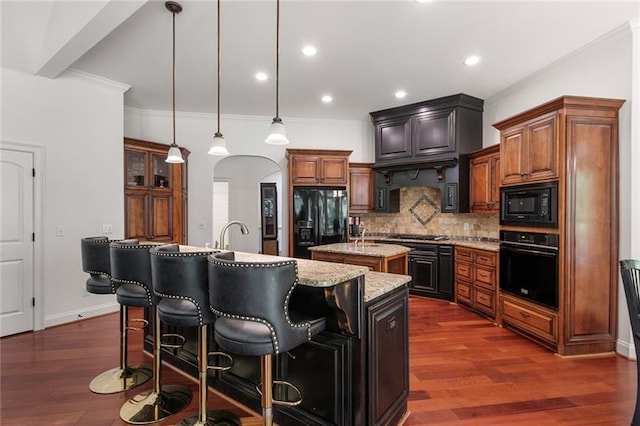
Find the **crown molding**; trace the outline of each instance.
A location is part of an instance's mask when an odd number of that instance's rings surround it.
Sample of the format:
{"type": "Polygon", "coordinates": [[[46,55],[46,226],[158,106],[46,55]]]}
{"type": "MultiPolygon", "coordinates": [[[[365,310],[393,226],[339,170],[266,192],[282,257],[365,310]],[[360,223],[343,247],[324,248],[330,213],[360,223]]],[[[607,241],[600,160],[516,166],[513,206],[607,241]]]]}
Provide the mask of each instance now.
{"type": "Polygon", "coordinates": [[[124,93],[130,89],[131,85],[126,84],[113,80],[109,79],[90,73],[76,69],[70,68],[63,72],[61,76],[65,76],[66,75],[74,77],[96,84],[106,87],[115,89],[120,91],[124,93]]]}

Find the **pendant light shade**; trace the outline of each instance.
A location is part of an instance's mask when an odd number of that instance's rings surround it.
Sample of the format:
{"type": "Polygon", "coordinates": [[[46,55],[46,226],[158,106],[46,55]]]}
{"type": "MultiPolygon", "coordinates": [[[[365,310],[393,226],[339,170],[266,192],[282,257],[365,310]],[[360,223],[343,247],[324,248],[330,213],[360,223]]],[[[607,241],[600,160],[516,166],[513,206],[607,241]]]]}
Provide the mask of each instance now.
{"type": "Polygon", "coordinates": [[[179,3],[172,1],[165,2],[165,6],[172,14],[173,27],[172,40],[173,44],[172,65],[172,116],[173,120],[172,124],[173,130],[173,140],[169,150],[168,155],[165,161],[168,163],[183,163],[185,162],[182,156],[180,149],[176,143],[175,133],[176,135],[175,114],[175,19],[176,15],[182,11],[182,7],[179,3]]]}
{"type": "Polygon", "coordinates": [[[220,156],[230,155],[224,137],[220,131],[220,86],[221,64],[220,57],[221,59],[220,50],[220,36],[221,32],[220,27],[220,0],[218,0],[217,3],[217,130],[211,143],[208,153],[209,155],[220,156]]]}
{"type": "Polygon", "coordinates": [[[279,28],[280,4],[279,0],[276,0],[276,113],[271,125],[269,134],[266,139],[265,142],[269,144],[280,145],[288,144],[290,142],[287,138],[282,120],[279,116],[279,28]]]}

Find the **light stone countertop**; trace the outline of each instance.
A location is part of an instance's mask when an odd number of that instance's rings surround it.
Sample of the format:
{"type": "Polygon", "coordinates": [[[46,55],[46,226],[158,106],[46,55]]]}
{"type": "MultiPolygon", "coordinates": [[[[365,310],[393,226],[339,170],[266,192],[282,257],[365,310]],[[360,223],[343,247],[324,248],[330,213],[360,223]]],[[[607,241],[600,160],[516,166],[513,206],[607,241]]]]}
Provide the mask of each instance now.
{"type": "Polygon", "coordinates": [[[308,249],[311,251],[344,254],[367,256],[374,257],[389,257],[409,252],[411,249],[402,245],[382,243],[375,243],[367,240],[363,246],[356,247],[353,243],[337,243],[311,247],[308,249]]]}
{"type": "Polygon", "coordinates": [[[298,279],[300,285],[315,287],[330,287],[365,275],[364,280],[365,285],[363,301],[366,303],[408,283],[412,278],[408,275],[393,274],[369,271],[368,267],[328,262],[309,260],[242,252],[236,252],[236,261],[247,262],[270,262],[286,260],[295,260],[298,265],[298,279]]]}
{"type": "Polygon", "coordinates": [[[411,281],[411,276],[405,275],[368,271],[365,276],[365,282],[364,303],[368,302],[393,290],[406,284],[411,281]]]}
{"type": "Polygon", "coordinates": [[[386,237],[380,236],[365,237],[365,245],[373,243],[377,241],[381,242],[378,244],[386,244],[401,245],[403,241],[408,243],[433,244],[447,244],[455,246],[461,246],[498,252],[500,245],[499,241],[491,239],[479,238],[474,238],[456,237],[439,240],[414,240],[410,239],[404,240],[399,240],[395,239],[392,241],[386,242],[386,237]]]}

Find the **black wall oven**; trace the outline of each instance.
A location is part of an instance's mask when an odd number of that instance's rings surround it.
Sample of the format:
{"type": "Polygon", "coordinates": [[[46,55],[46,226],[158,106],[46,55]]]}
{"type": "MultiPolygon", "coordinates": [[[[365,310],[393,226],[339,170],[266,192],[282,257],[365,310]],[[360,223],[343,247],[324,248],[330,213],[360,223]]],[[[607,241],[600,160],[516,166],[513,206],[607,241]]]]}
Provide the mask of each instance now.
{"type": "Polygon", "coordinates": [[[530,232],[500,231],[500,287],[503,291],[557,310],[558,306],[558,234],[553,234],[530,232]]]}
{"type": "Polygon", "coordinates": [[[558,220],[557,181],[506,187],[500,189],[501,196],[500,205],[500,224],[505,225],[543,227],[557,228],[558,220]]]}

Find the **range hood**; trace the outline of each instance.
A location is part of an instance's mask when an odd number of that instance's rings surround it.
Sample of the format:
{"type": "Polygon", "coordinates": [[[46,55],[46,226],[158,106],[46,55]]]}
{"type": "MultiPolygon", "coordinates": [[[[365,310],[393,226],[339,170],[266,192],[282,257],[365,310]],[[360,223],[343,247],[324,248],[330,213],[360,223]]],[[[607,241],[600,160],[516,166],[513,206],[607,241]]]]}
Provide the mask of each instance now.
{"type": "Polygon", "coordinates": [[[469,212],[469,167],[467,154],[482,148],[482,122],[483,100],[464,94],[458,94],[441,98],[370,113],[375,129],[375,150],[376,158],[374,167],[376,183],[377,211],[397,211],[395,204],[398,198],[394,192],[403,187],[426,186],[441,189],[441,212],[469,212]]]}

